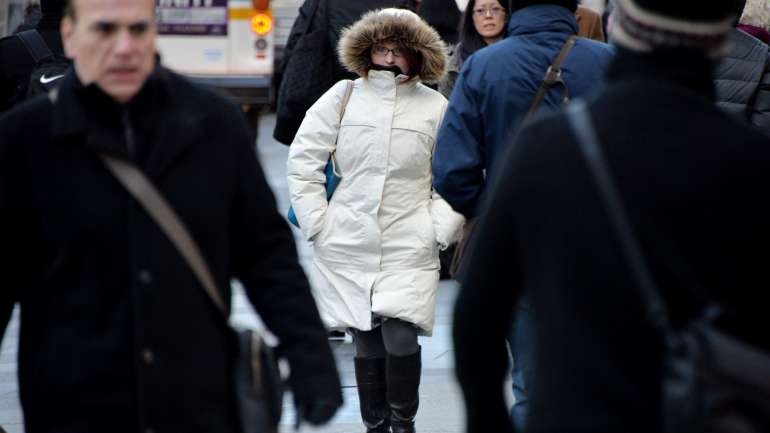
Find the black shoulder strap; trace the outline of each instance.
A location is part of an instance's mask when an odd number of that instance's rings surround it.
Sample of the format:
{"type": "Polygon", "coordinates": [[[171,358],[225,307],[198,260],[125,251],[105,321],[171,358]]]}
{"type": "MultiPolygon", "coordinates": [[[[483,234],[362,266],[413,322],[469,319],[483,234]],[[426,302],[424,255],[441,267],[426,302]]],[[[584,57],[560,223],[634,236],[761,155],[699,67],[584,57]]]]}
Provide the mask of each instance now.
{"type": "Polygon", "coordinates": [[[55,54],[50,49],[40,34],[35,28],[17,33],[17,35],[33,58],[36,64],[46,59],[55,57],[55,54]]]}
{"type": "Polygon", "coordinates": [[[577,140],[579,148],[586,162],[602,198],[603,204],[620,243],[625,257],[632,270],[642,297],[645,302],[649,319],[652,325],[665,332],[670,326],[668,314],[665,303],[655,282],[650,269],[642,251],[640,243],[634,234],[632,226],[622,201],[622,197],[617,189],[599,143],[598,137],[585,102],[580,100],[574,103],[566,110],[568,119],[577,140]]]}

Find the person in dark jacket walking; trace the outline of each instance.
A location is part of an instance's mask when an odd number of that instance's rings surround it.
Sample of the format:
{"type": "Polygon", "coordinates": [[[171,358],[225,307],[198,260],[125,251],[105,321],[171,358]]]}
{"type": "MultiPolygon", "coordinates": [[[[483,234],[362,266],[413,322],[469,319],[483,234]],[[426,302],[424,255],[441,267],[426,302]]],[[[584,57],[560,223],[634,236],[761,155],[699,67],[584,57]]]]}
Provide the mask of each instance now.
{"type": "MultiPolygon", "coordinates": [[[[0,39],[0,114],[25,99],[30,75],[35,65],[34,60],[19,38],[13,34],[0,39]]],[[[56,54],[64,55],[59,29],[65,1],[61,0],[41,0],[42,17],[36,26],[47,45],[56,54]]]]}
{"type": "Polygon", "coordinates": [[[343,79],[356,78],[340,64],[335,55],[335,51],[343,29],[353,24],[367,11],[390,7],[403,6],[403,0],[305,0],[293,25],[285,50],[283,62],[280,68],[282,76],[278,92],[276,112],[276,123],[273,134],[274,139],[284,144],[290,145],[307,111],[317,99],[336,83],[343,79]]]}
{"type": "MultiPolygon", "coordinates": [[[[564,113],[542,119],[525,128],[501,160],[476,233],[477,246],[455,307],[453,327],[457,375],[467,403],[468,433],[512,432],[502,393],[507,357],[503,340],[520,293],[529,293],[534,313],[534,349],[538,370],[531,384],[531,411],[527,432],[612,432],[645,433],[662,431],[662,336],[648,323],[645,307],[595,183],[564,113]]],[[[704,298],[715,299],[740,319],[734,332],[769,349],[767,308],[756,288],[767,284],[765,258],[759,252],[770,242],[770,204],[762,198],[770,179],[770,144],[765,136],[735,121],[714,105],[713,60],[722,50],[733,21],[731,2],[704,2],[697,0],[616,0],[614,38],[621,48],[610,68],[607,86],[586,104],[600,144],[643,251],[676,324],[700,315],[704,298]]]]}
{"type": "Polygon", "coordinates": [[[75,0],[61,25],[66,54],[74,60],[74,70],[63,78],[56,97],[37,96],[0,117],[0,272],[3,276],[0,304],[4,328],[15,302],[21,307],[19,362],[19,386],[27,433],[146,432],[239,432],[232,373],[237,352],[236,337],[185,261],[161,229],[99,159],[103,154],[138,166],[171,204],[202,252],[226,306],[230,303],[230,279],[237,278],[269,329],[281,340],[278,350],[291,364],[290,383],[301,417],[315,424],[329,419],[341,403],[340,382],[320,318],[297,257],[292,234],[276,208],[239,109],[215,93],[196,86],[156,63],[153,0],[75,0]]]}
{"type": "Polygon", "coordinates": [[[770,40],[770,34],[767,29],[770,28],[770,3],[764,0],[748,0],[737,28],[732,30],[729,50],[716,69],[715,75],[716,79],[717,105],[739,118],[756,126],[766,134],[770,135],[770,50],[767,44],[770,40]]]}
{"type": "MultiPolygon", "coordinates": [[[[434,187],[456,211],[470,219],[478,215],[478,203],[486,185],[486,178],[493,175],[501,157],[528,111],[546,72],[570,36],[577,34],[579,29],[574,15],[577,7],[576,0],[517,0],[513,3],[508,28],[508,36],[503,40],[478,51],[467,59],[457,80],[438,139],[434,159],[434,187]]],[[[570,95],[574,97],[583,96],[600,85],[613,52],[607,44],[580,38],[565,61],[562,76],[570,95]]],[[[530,342],[530,322],[527,299],[523,299],[510,341],[513,358],[513,382],[515,403],[511,413],[518,426],[524,426],[527,415],[527,400],[526,383],[535,366],[528,358],[530,342]]],[[[555,86],[546,96],[541,106],[547,110],[563,106],[562,88],[555,86]]]]}

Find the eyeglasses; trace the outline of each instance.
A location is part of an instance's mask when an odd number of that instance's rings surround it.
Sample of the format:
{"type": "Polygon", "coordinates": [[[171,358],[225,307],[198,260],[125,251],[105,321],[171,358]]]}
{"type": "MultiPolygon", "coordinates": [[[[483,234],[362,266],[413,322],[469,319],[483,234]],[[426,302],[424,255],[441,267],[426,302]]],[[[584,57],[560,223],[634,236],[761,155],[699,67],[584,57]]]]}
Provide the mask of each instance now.
{"type": "Polygon", "coordinates": [[[500,6],[494,6],[487,8],[481,7],[473,9],[473,14],[478,17],[494,16],[495,17],[503,15],[505,13],[505,9],[500,6]]]}
{"type": "Polygon", "coordinates": [[[375,45],[372,49],[373,53],[378,55],[384,57],[388,55],[388,53],[392,53],[394,57],[399,58],[403,56],[403,50],[398,47],[391,49],[381,45],[375,45]]]}

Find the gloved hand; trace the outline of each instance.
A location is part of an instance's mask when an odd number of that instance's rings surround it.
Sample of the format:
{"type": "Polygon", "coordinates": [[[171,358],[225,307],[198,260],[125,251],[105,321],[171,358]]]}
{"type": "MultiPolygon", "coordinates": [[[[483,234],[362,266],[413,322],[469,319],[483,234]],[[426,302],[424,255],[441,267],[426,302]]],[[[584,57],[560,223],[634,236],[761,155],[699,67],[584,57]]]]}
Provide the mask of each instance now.
{"type": "Polygon", "coordinates": [[[341,397],[335,398],[330,396],[312,400],[306,403],[299,403],[298,412],[302,420],[317,426],[328,422],[342,405],[342,401],[341,397]]]}

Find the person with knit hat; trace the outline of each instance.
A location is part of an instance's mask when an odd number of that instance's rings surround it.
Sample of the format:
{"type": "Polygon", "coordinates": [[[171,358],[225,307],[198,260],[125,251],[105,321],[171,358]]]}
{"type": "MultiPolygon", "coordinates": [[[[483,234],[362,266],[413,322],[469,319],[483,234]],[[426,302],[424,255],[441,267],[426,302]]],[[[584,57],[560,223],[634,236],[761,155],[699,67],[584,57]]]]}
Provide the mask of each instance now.
{"type": "Polygon", "coordinates": [[[770,3],[766,0],[747,0],[737,27],[730,32],[731,42],[724,58],[718,65],[715,72],[716,80],[716,98],[718,106],[740,119],[751,123],[770,136],[770,50],[767,45],[770,40],[770,3]]]}
{"type": "Polygon", "coordinates": [[[352,332],[355,343],[355,374],[363,423],[368,433],[414,433],[421,371],[421,353],[417,335],[432,335],[439,278],[439,253],[455,240],[464,221],[432,188],[431,162],[436,136],[447,106],[447,99],[421,82],[437,82],[446,71],[447,59],[446,49],[437,32],[413,12],[403,9],[383,9],[370,12],[344,31],[337,49],[343,66],[360,77],[354,81],[342,80],[325,93],[307,112],[290,149],[287,165],[288,184],[292,204],[304,237],[313,243],[314,258],[310,273],[312,289],[323,320],[329,329],[352,332]],[[331,162],[342,179],[330,200],[326,198],[324,169],[331,162]]]}
{"type": "MultiPolygon", "coordinates": [[[[455,84],[444,123],[439,133],[433,167],[435,188],[455,210],[470,219],[480,214],[479,205],[489,179],[500,166],[499,162],[528,112],[546,73],[570,37],[579,33],[579,27],[575,16],[577,0],[512,0],[510,4],[507,37],[474,53],[465,62],[455,84]]],[[[572,97],[579,97],[597,89],[602,82],[613,51],[607,44],[579,37],[563,64],[561,75],[565,86],[554,86],[546,95],[540,107],[539,115],[562,106],[567,93],[572,97]]],[[[534,365],[529,356],[531,319],[526,297],[519,310],[510,341],[513,358],[513,385],[515,402],[511,411],[515,422],[521,427],[527,422],[527,378],[533,375],[534,365]]]]}
{"type": "MultiPolygon", "coordinates": [[[[0,39],[0,114],[25,98],[30,75],[36,63],[19,37],[11,35],[0,39]]],[[[52,52],[59,55],[64,55],[60,30],[60,25],[66,0],[41,0],[40,5],[42,12],[42,17],[36,27],[38,31],[52,52]]]]}
{"type": "Polygon", "coordinates": [[[531,387],[528,433],[622,432],[643,433],[664,431],[663,396],[663,335],[648,319],[646,305],[594,178],[577,140],[570,116],[586,113],[595,130],[595,136],[644,257],[674,323],[684,324],[701,315],[707,301],[718,302],[730,315],[730,333],[765,350],[770,349],[770,316],[757,288],[769,284],[763,251],[770,243],[770,205],[764,198],[770,179],[770,143],[764,135],[732,118],[714,105],[713,69],[718,58],[725,52],[737,14],[734,1],[666,0],[616,0],[611,37],[619,46],[603,90],[586,100],[573,101],[567,110],[538,120],[523,128],[499,162],[475,232],[476,253],[471,256],[456,305],[453,326],[457,375],[466,401],[468,433],[513,432],[502,395],[508,356],[503,342],[519,297],[526,292],[534,309],[534,359],[538,366],[531,387]]]}

